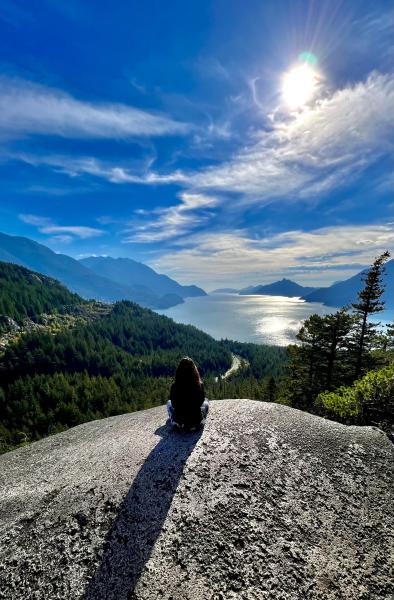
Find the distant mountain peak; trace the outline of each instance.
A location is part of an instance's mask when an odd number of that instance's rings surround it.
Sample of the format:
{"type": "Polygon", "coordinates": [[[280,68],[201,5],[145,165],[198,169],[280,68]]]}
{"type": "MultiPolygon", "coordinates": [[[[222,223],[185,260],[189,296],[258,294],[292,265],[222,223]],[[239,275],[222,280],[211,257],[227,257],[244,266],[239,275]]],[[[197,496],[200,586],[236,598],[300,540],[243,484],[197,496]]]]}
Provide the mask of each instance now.
{"type": "Polygon", "coordinates": [[[17,264],[56,279],[84,298],[90,298],[110,302],[122,300],[131,300],[146,307],[155,308],[167,308],[183,302],[183,298],[190,296],[205,295],[204,291],[194,286],[182,286],[164,275],[160,275],[148,266],[126,258],[116,259],[109,257],[90,257],[79,261],[64,254],[58,254],[44,245],[25,237],[15,236],[0,233],[0,261],[17,264]],[[129,277],[124,274],[118,277],[112,275],[125,267],[134,270],[134,277],[129,277]],[[150,278],[157,285],[151,285],[147,283],[150,278]],[[170,281],[172,285],[165,285],[170,281]]]}
{"type": "MultiPolygon", "coordinates": [[[[329,306],[338,307],[349,305],[357,300],[357,295],[363,286],[363,279],[368,267],[355,275],[345,280],[338,281],[327,287],[317,289],[303,296],[306,301],[311,302],[320,302],[329,306]]],[[[394,297],[393,293],[394,285],[394,259],[390,259],[386,264],[383,274],[383,280],[385,283],[385,290],[382,297],[385,302],[385,308],[390,310],[394,308],[394,297]]]]}
{"type": "Polygon", "coordinates": [[[94,272],[114,281],[122,284],[144,286],[159,296],[173,296],[174,294],[183,299],[189,297],[206,295],[206,292],[197,286],[191,285],[186,286],[180,284],[166,275],[157,273],[154,269],[147,265],[127,257],[120,257],[116,258],[108,257],[87,257],[79,261],[94,272]]]}
{"type": "Polygon", "coordinates": [[[315,288],[302,286],[291,280],[283,277],[282,279],[269,284],[248,287],[241,290],[239,295],[274,295],[292,297],[299,297],[312,292],[315,288]]]}

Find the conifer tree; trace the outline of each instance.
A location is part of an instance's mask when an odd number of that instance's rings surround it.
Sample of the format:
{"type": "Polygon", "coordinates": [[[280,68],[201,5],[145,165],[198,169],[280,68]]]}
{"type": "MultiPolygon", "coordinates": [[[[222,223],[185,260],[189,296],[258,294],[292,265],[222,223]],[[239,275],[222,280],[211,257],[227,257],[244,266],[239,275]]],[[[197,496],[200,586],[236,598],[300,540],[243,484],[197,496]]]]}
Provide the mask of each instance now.
{"type": "Polygon", "coordinates": [[[358,318],[358,325],[355,337],[354,344],[355,361],[354,378],[358,379],[362,373],[365,360],[365,355],[372,343],[373,337],[376,332],[377,324],[372,324],[367,321],[370,315],[380,312],[384,309],[384,302],[381,298],[384,291],[384,287],[382,279],[385,264],[391,254],[387,251],[376,258],[374,262],[363,278],[364,286],[362,290],[358,293],[358,302],[352,304],[353,309],[358,318]]]}
{"type": "Polygon", "coordinates": [[[349,383],[350,374],[349,353],[348,349],[349,339],[355,320],[353,316],[349,314],[345,307],[335,313],[322,316],[314,314],[305,321],[297,337],[301,344],[289,347],[290,361],[289,367],[291,380],[288,392],[292,400],[292,404],[300,408],[310,408],[318,394],[323,391],[335,389],[341,385],[349,383]]]}
{"type": "Polygon", "coordinates": [[[330,391],[333,387],[337,387],[347,378],[349,367],[348,346],[350,334],[354,325],[354,317],[348,313],[345,307],[335,313],[326,315],[323,319],[323,340],[324,344],[323,351],[326,355],[326,371],[325,388],[330,391]]]}
{"type": "Polygon", "coordinates": [[[267,385],[267,391],[268,401],[271,402],[275,402],[277,395],[277,385],[274,377],[271,376],[268,380],[267,385]]]}
{"type": "Polygon", "coordinates": [[[387,349],[394,349],[394,322],[387,324],[386,329],[387,345],[387,349]]]}
{"type": "Polygon", "coordinates": [[[299,345],[292,345],[288,347],[290,380],[289,392],[293,406],[303,409],[308,409],[312,404],[316,396],[322,389],[322,379],[323,373],[322,364],[323,358],[322,354],[323,318],[316,314],[312,314],[304,323],[296,337],[302,343],[299,345]]]}

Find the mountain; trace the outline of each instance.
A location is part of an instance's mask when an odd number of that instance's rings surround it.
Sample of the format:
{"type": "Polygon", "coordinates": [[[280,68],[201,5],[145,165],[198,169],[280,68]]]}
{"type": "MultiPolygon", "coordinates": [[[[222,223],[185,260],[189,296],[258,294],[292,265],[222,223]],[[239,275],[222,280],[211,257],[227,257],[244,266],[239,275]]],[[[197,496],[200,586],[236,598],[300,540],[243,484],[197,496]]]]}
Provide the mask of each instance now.
{"type": "Polygon", "coordinates": [[[57,281],[41,274],[33,272],[21,266],[0,261],[0,316],[4,316],[19,322],[26,318],[34,318],[44,313],[62,312],[67,307],[75,306],[83,301],[78,295],[72,293],[57,281]]]}
{"type": "Polygon", "coordinates": [[[57,279],[73,291],[85,298],[93,298],[98,300],[112,302],[127,299],[152,308],[167,308],[183,302],[183,298],[179,295],[173,293],[157,294],[146,286],[120,283],[96,273],[80,262],[64,254],[58,254],[43,245],[24,237],[12,236],[0,233],[0,260],[17,264],[24,266],[32,270],[57,279]]]}
{"type": "Polygon", "coordinates": [[[213,294],[228,293],[238,293],[239,291],[238,289],[232,288],[219,288],[214,290],[213,290],[209,293],[213,294]]]}
{"type": "MultiPolygon", "coordinates": [[[[344,281],[337,282],[326,288],[317,289],[310,293],[302,295],[307,302],[320,302],[330,306],[337,307],[348,305],[357,300],[357,294],[363,287],[362,277],[368,270],[364,270],[359,273],[344,281]]],[[[390,310],[394,309],[394,259],[387,262],[385,272],[383,279],[386,285],[385,291],[382,298],[385,300],[385,308],[390,310]]]]}
{"type": "MultiPolygon", "coordinates": [[[[206,378],[207,394],[211,397],[220,392],[214,378],[228,370],[233,362],[232,352],[242,356],[248,364],[248,371],[253,380],[281,373],[287,359],[285,350],[281,348],[216,340],[192,326],[177,323],[167,317],[128,301],[111,304],[94,301],[84,301],[80,296],[73,294],[53,279],[14,264],[0,262],[0,454],[24,442],[38,439],[86,421],[137,410],[166,402],[173,376],[179,361],[185,355],[192,356],[198,365],[201,375],[206,378]]],[[[237,394],[242,393],[242,382],[235,383],[237,394]]],[[[250,390],[250,379],[242,379],[246,387],[250,390]]],[[[226,385],[227,391],[232,385],[230,380],[226,385]]]]}
{"type": "Polygon", "coordinates": [[[283,278],[283,279],[267,285],[251,286],[238,291],[240,295],[272,295],[276,296],[299,297],[306,295],[317,288],[302,286],[288,279],[283,278]]]}
{"type": "Polygon", "coordinates": [[[147,288],[160,296],[170,294],[174,294],[182,298],[201,296],[207,295],[205,291],[194,285],[185,286],[178,283],[166,275],[159,274],[147,265],[128,258],[96,257],[90,257],[79,260],[82,264],[90,269],[98,275],[103,276],[117,283],[124,285],[143,286],[147,288]]]}
{"type": "Polygon", "coordinates": [[[61,600],[83,598],[87,600],[171,600],[254,599],[357,600],[390,600],[394,591],[391,574],[392,525],[394,517],[393,472],[393,446],[383,432],[374,427],[349,427],[281,405],[241,399],[211,402],[207,423],[203,431],[188,433],[174,432],[166,424],[165,406],[83,424],[0,457],[0,598],[7,599],[61,600]]]}

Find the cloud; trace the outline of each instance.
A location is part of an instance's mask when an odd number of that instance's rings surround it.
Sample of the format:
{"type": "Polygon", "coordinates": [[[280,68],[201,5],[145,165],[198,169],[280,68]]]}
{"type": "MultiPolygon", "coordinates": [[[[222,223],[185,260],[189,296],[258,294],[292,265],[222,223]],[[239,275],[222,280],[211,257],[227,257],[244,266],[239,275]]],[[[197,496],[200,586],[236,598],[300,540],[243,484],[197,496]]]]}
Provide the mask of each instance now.
{"type": "Polygon", "coordinates": [[[197,72],[203,77],[207,77],[224,81],[229,82],[231,81],[231,74],[229,70],[216,57],[208,56],[202,56],[196,61],[195,65],[197,72]]]}
{"type": "Polygon", "coordinates": [[[202,194],[184,192],[178,195],[181,201],[178,205],[164,208],[157,208],[152,211],[148,211],[141,209],[136,209],[135,214],[148,219],[147,221],[141,224],[140,221],[128,223],[131,227],[125,232],[129,235],[123,240],[126,243],[143,243],[163,241],[183,236],[193,230],[196,226],[209,219],[213,215],[209,211],[218,204],[218,198],[202,194]]]}
{"type": "Polygon", "coordinates": [[[61,242],[67,242],[74,238],[87,239],[105,234],[105,230],[84,226],[61,226],[53,222],[50,218],[27,214],[22,214],[18,216],[22,222],[38,227],[39,233],[50,234],[56,237],[51,238],[61,242]]]}
{"type": "Polygon", "coordinates": [[[394,130],[392,115],[394,110],[394,78],[387,75],[373,74],[363,83],[337,91],[332,96],[317,102],[313,108],[306,109],[289,119],[283,118],[274,123],[271,131],[260,132],[255,143],[248,146],[228,161],[195,174],[189,178],[189,184],[198,189],[236,192],[254,197],[256,201],[288,196],[307,197],[320,192],[328,191],[342,184],[391,149],[394,130]]]}
{"type": "Polygon", "coordinates": [[[23,187],[20,189],[21,193],[32,194],[37,194],[41,196],[64,196],[72,194],[73,195],[82,194],[91,191],[91,187],[86,186],[84,187],[80,186],[80,187],[68,185],[63,187],[59,186],[47,185],[40,185],[34,184],[23,187]]]}
{"type": "Polygon", "coordinates": [[[225,285],[236,286],[270,282],[279,277],[287,276],[296,277],[299,281],[325,285],[343,277],[359,271],[361,265],[367,265],[383,251],[394,247],[394,224],[384,225],[335,226],[306,231],[297,230],[268,235],[259,239],[253,239],[244,230],[194,234],[188,237],[186,246],[179,241],[178,250],[162,254],[156,261],[152,262],[152,266],[170,274],[181,281],[197,281],[201,284],[211,288],[225,285]]]}
{"type": "Polygon", "coordinates": [[[194,194],[211,192],[234,193],[241,196],[244,204],[260,204],[280,200],[290,201],[317,197],[347,184],[369,166],[393,149],[394,131],[394,76],[374,73],[364,82],[339,90],[310,107],[291,116],[277,115],[270,129],[256,132],[245,142],[245,146],[230,158],[216,165],[195,171],[177,170],[165,173],[153,172],[150,168],[137,172],[124,166],[109,164],[91,157],[75,158],[64,156],[31,156],[19,154],[14,157],[32,164],[46,164],[62,170],[72,176],[87,174],[120,184],[135,183],[151,185],[177,183],[194,194]]]}
{"type": "Polygon", "coordinates": [[[161,184],[178,183],[182,181],[186,181],[186,177],[179,171],[175,171],[166,175],[161,175],[150,171],[146,169],[142,172],[137,173],[123,166],[109,164],[94,157],[73,157],[65,155],[37,155],[19,152],[7,152],[3,154],[3,158],[17,160],[35,166],[48,166],[56,170],[63,172],[71,177],[75,177],[86,174],[117,184],[137,183],[138,184],[161,184]]]}
{"type": "Polygon", "coordinates": [[[188,131],[189,126],[166,117],[125,105],[82,101],[60,90],[17,79],[4,78],[0,79],[0,132],[4,138],[19,138],[28,135],[52,135],[67,138],[108,138],[122,139],[130,137],[184,134],[188,131]]]}
{"type": "MultiPolygon", "coordinates": [[[[382,7],[374,8],[367,14],[353,23],[353,35],[349,36],[347,42],[351,54],[359,61],[365,59],[371,60],[371,48],[373,48],[373,57],[378,60],[380,65],[392,66],[392,57],[394,45],[394,9],[391,5],[387,10],[382,10],[382,7]]],[[[372,2],[371,7],[374,7],[372,2]]]]}
{"type": "Polygon", "coordinates": [[[54,243],[67,244],[73,241],[74,238],[70,235],[55,235],[47,239],[48,244],[49,243],[54,243]]]}

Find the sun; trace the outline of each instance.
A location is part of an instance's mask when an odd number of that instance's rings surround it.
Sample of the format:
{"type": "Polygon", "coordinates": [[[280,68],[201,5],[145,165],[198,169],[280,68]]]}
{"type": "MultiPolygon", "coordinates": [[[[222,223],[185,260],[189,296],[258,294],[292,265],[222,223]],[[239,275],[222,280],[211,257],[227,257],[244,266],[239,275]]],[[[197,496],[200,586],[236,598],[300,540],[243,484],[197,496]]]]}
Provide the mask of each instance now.
{"type": "Polygon", "coordinates": [[[283,76],[282,91],[282,95],[284,100],[291,110],[302,108],[317,94],[318,77],[316,72],[309,64],[305,63],[291,69],[283,76]]]}

